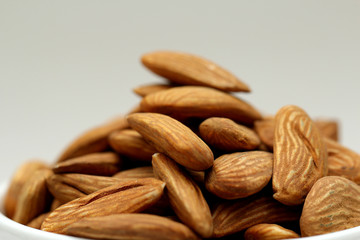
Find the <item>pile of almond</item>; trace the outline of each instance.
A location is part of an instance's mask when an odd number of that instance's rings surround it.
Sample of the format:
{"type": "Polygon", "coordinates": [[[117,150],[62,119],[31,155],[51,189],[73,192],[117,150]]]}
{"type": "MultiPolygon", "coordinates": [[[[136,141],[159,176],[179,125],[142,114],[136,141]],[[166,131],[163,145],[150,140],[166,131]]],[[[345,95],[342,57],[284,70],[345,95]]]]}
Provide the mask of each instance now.
{"type": "Polygon", "coordinates": [[[216,64],[194,55],[167,51],[160,51],[144,55],[141,60],[149,70],[167,79],[167,83],[140,86],[133,91],[143,98],[138,107],[122,117],[114,119],[84,133],[71,142],[52,166],[37,160],[29,161],[18,169],[12,180],[5,198],[5,214],[18,223],[50,232],[94,239],[202,239],[206,238],[223,239],[288,239],[330,233],[360,225],[360,170],[360,155],[337,142],[338,131],[337,122],[329,120],[312,120],[302,108],[291,105],[284,106],[273,116],[264,116],[253,106],[234,95],[230,92],[250,92],[249,87],[236,77],[216,64]]]}

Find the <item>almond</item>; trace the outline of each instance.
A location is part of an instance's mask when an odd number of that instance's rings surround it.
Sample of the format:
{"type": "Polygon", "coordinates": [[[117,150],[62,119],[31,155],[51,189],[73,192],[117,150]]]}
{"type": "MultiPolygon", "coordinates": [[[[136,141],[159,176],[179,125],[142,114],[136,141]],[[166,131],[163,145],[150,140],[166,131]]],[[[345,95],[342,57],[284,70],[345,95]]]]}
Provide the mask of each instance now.
{"type": "Polygon", "coordinates": [[[151,94],[143,98],[140,104],[143,111],[146,112],[155,112],[165,114],[177,119],[184,119],[194,117],[202,118],[217,117],[224,117],[246,124],[252,124],[254,121],[262,118],[261,114],[252,106],[243,100],[224,92],[206,87],[186,86],[176,87],[151,94]]]}
{"type": "Polygon", "coordinates": [[[189,228],[182,224],[163,217],[154,215],[136,213],[138,214],[116,214],[107,216],[99,217],[85,218],[68,226],[65,230],[67,234],[75,236],[96,239],[110,239],[127,240],[131,239],[142,240],[148,240],[152,239],[163,240],[197,240],[199,239],[189,228]]]}
{"type": "Polygon", "coordinates": [[[274,193],[274,198],[283,203],[289,205],[298,205],[303,203],[306,196],[315,182],[320,178],[327,175],[327,153],[326,146],[318,129],[308,115],[300,108],[296,106],[289,105],[280,109],[276,115],[275,122],[274,160],[273,173],[273,179],[272,181],[274,193]]]}
{"type": "Polygon", "coordinates": [[[132,180],[113,185],[111,186],[97,191],[84,197],[76,199],[61,206],[55,210],[46,218],[41,227],[41,230],[57,233],[64,233],[64,229],[69,225],[80,220],[81,219],[87,217],[105,216],[118,213],[126,213],[141,212],[158,201],[162,195],[165,184],[161,181],[154,179],[148,178],[146,179],[132,180]]]}
{"type": "Polygon", "coordinates": [[[247,229],[244,235],[245,240],[273,240],[286,239],[297,238],[301,237],[298,234],[291,230],[282,227],[276,224],[257,224],[247,229]]]}
{"type": "Polygon", "coordinates": [[[92,153],[99,152],[106,150],[109,146],[107,139],[110,133],[117,130],[128,128],[127,120],[123,117],[119,117],[114,119],[99,126],[89,130],[79,136],[70,143],[65,149],[57,161],[60,162],[73,158],[92,153]]]}
{"type": "Polygon", "coordinates": [[[46,178],[53,174],[51,170],[44,168],[46,169],[39,169],[32,173],[33,175],[28,178],[28,179],[21,189],[21,192],[19,193],[17,202],[16,209],[13,219],[15,221],[22,224],[26,224],[34,218],[40,214],[44,213],[50,203],[51,198],[46,186],[46,178]]]}
{"type": "Polygon", "coordinates": [[[174,211],[182,222],[191,228],[196,232],[203,237],[210,237],[212,233],[213,228],[210,209],[205,199],[204,198],[200,189],[194,181],[171,159],[160,153],[157,153],[153,155],[152,165],[153,163],[154,172],[157,177],[166,183],[166,192],[172,207],[174,211]]]}
{"type": "Polygon", "coordinates": [[[172,87],[173,87],[173,85],[165,84],[149,84],[147,85],[143,85],[138,87],[133,90],[136,94],[142,97],[146,97],[145,96],[150,94],[156,92],[169,89],[172,87]]]}
{"type": "Polygon", "coordinates": [[[350,149],[343,146],[337,142],[329,138],[323,138],[327,146],[328,156],[328,175],[333,176],[339,176],[344,177],[355,182],[355,183],[360,184],[360,155],[350,149]]]}
{"type": "Polygon", "coordinates": [[[271,150],[273,150],[274,136],[275,132],[275,120],[272,118],[263,118],[265,119],[255,121],[254,124],[254,129],[257,134],[263,143],[271,150]]]}
{"type": "Polygon", "coordinates": [[[4,200],[4,209],[6,216],[12,219],[13,218],[16,211],[16,207],[18,200],[20,194],[24,185],[34,173],[36,170],[49,168],[46,164],[39,160],[30,160],[30,161],[23,163],[17,170],[12,178],[4,200]]]}
{"type": "Polygon", "coordinates": [[[51,212],[49,212],[41,214],[32,220],[26,225],[29,227],[31,227],[36,229],[40,229],[43,222],[47,217],[50,213],[51,212]]]}
{"type": "Polygon", "coordinates": [[[194,170],[204,170],[212,166],[214,159],[212,151],[210,149],[198,136],[182,123],[166,115],[155,113],[136,113],[128,116],[128,121],[131,127],[140,133],[148,143],[154,147],[158,151],[167,155],[181,165],[194,170]]]}
{"type": "Polygon", "coordinates": [[[103,153],[95,153],[84,155],[80,157],[69,159],[67,161],[58,163],[52,168],[55,173],[77,173],[97,175],[111,176],[119,171],[121,166],[122,162],[121,158],[116,154],[111,152],[105,152],[103,153]]]}
{"type": "Polygon", "coordinates": [[[136,179],[141,178],[151,178],[155,177],[153,171],[153,167],[151,166],[147,166],[143,167],[139,167],[131,169],[121,171],[115,174],[113,177],[121,179],[125,178],[132,178],[136,179]]]}
{"type": "Polygon", "coordinates": [[[186,85],[195,85],[208,86],[225,91],[242,91],[249,92],[250,90],[248,86],[239,79],[229,72],[216,64],[205,59],[191,54],[168,51],[158,51],[143,55],[141,60],[144,65],[153,72],[175,83],[186,85]]]}
{"type": "Polygon", "coordinates": [[[223,118],[213,117],[207,119],[200,124],[199,129],[200,135],[203,140],[210,145],[222,150],[229,151],[248,150],[252,150],[256,148],[260,145],[260,140],[256,133],[251,129],[241,125],[228,118],[223,118]]]}
{"type": "Polygon", "coordinates": [[[301,208],[286,206],[278,202],[269,196],[264,196],[261,194],[257,194],[247,198],[235,200],[227,200],[217,205],[213,211],[213,220],[214,228],[213,237],[220,237],[238,232],[260,223],[274,223],[298,220],[300,216],[301,208]]]}
{"type": "Polygon", "coordinates": [[[324,137],[330,138],[331,139],[335,141],[338,141],[338,130],[339,132],[338,122],[335,120],[319,119],[314,121],[315,125],[316,125],[324,137]]]}
{"type": "Polygon", "coordinates": [[[300,221],[301,234],[303,237],[324,234],[351,228],[355,227],[360,225],[360,211],[358,207],[360,203],[360,186],[350,180],[336,176],[329,176],[319,179],[314,185],[305,200],[300,221]]]}
{"type": "Polygon", "coordinates": [[[206,174],[206,178],[205,185],[207,190],[221,198],[230,199],[244,198],[258,192],[266,186],[270,180],[272,176],[273,154],[268,152],[258,151],[251,151],[247,152],[244,152],[228,154],[222,156],[216,159],[213,166],[206,174]]]}
{"type": "Polygon", "coordinates": [[[130,129],[126,129],[124,130],[116,131],[109,135],[109,142],[112,148],[118,153],[133,159],[151,162],[152,156],[156,151],[151,145],[149,145],[137,131],[130,129]]]}

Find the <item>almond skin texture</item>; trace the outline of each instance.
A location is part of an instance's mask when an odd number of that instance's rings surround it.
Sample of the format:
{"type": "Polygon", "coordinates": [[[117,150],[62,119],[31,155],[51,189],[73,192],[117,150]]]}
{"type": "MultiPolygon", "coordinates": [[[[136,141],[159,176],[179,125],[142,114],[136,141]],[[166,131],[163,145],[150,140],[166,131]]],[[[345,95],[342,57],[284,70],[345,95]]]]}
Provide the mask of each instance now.
{"type": "Polygon", "coordinates": [[[144,97],[149,94],[160,91],[169,89],[175,86],[167,84],[149,84],[147,85],[143,85],[138,87],[133,90],[136,94],[142,97],[144,97]]]}
{"type": "Polygon", "coordinates": [[[301,235],[304,237],[317,235],[334,232],[355,227],[360,225],[360,212],[359,208],[360,202],[360,186],[350,180],[336,176],[328,176],[318,180],[313,187],[306,198],[303,209],[300,221],[301,235]]]}
{"type": "Polygon", "coordinates": [[[213,87],[225,91],[240,91],[249,92],[250,90],[248,86],[232,74],[216,64],[205,59],[191,54],[168,51],[158,51],[143,55],[141,60],[144,65],[153,72],[173,82],[184,85],[197,85],[213,87]]]}
{"type": "Polygon", "coordinates": [[[111,214],[140,212],[153,205],[161,198],[165,184],[157,179],[146,178],[148,179],[131,180],[102,189],[84,197],[76,199],[61,206],[55,210],[46,218],[41,227],[41,230],[57,233],[64,233],[64,229],[69,225],[83,218],[88,217],[106,216],[111,214]]]}
{"type": "Polygon", "coordinates": [[[12,178],[4,200],[4,209],[6,216],[12,219],[13,218],[16,211],[16,207],[19,196],[20,193],[23,186],[29,179],[34,173],[36,170],[41,169],[45,169],[49,167],[46,164],[41,161],[37,160],[31,160],[27,162],[26,162],[19,167],[12,178]]]}
{"type": "Polygon", "coordinates": [[[196,232],[203,237],[210,237],[212,233],[213,229],[211,214],[208,204],[204,198],[200,189],[194,181],[173,160],[160,153],[153,154],[152,162],[155,176],[166,183],[166,192],[173,210],[182,221],[184,223],[196,232]]]}
{"type": "Polygon", "coordinates": [[[270,196],[264,196],[261,194],[256,194],[247,198],[222,202],[215,207],[213,211],[213,220],[214,228],[213,237],[220,237],[232,234],[243,230],[260,223],[275,223],[298,220],[300,216],[301,208],[287,206],[282,204],[275,200],[270,196]]]}
{"type": "Polygon", "coordinates": [[[53,168],[54,173],[77,173],[97,175],[110,176],[118,172],[120,169],[122,162],[121,158],[116,154],[112,152],[106,152],[102,153],[95,153],[84,155],[80,157],[69,159],[67,161],[58,163],[53,168]]]}
{"type": "Polygon", "coordinates": [[[219,149],[227,151],[248,150],[252,150],[256,148],[260,145],[260,140],[256,133],[251,129],[241,125],[228,118],[224,118],[212,117],[202,122],[199,127],[200,136],[205,142],[219,149]]]}
{"type": "Polygon", "coordinates": [[[121,179],[124,178],[132,178],[136,179],[141,178],[154,178],[153,167],[151,166],[147,166],[143,167],[139,167],[121,171],[115,174],[115,175],[112,177],[121,179]]]}
{"type": "Polygon", "coordinates": [[[246,230],[244,237],[245,240],[277,240],[282,239],[301,238],[298,234],[291,230],[282,227],[276,224],[260,224],[253,226],[246,230]]]}
{"type": "Polygon", "coordinates": [[[51,170],[44,168],[46,169],[40,169],[34,172],[29,178],[23,186],[19,194],[15,212],[13,220],[17,222],[22,224],[26,224],[30,222],[34,218],[40,214],[44,213],[50,203],[51,198],[46,186],[46,178],[53,174],[51,170]]]}
{"type": "Polygon", "coordinates": [[[252,106],[246,102],[227,93],[222,92],[218,90],[206,87],[186,86],[176,87],[166,90],[150,94],[143,98],[140,104],[141,107],[144,112],[155,112],[165,114],[177,119],[184,119],[194,117],[202,118],[217,117],[224,117],[246,124],[252,124],[254,121],[262,118],[261,114],[252,106]]]}
{"type": "Polygon", "coordinates": [[[118,153],[126,156],[132,159],[150,162],[152,158],[152,155],[157,151],[150,145],[149,145],[137,131],[130,129],[127,129],[119,131],[113,132],[109,137],[109,142],[112,148],[118,153]]]}
{"type": "Polygon", "coordinates": [[[270,180],[272,175],[273,155],[272,153],[260,151],[251,151],[247,152],[244,152],[228,154],[222,156],[216,159],[213,166],[206,174],[206,178],[205,185],[207,190],[221,198],[230,199],[244,198],[258,192],[266,186],[270,180]]]}
{"type": "Polygon", "coordinates": [[[213,153],[207,145],[193,132],[186,126],[180,122],[166,115],[154,113],[136,113],[128,116],[128,121],[131,127],[140,133],[148,143],[154,147],[158,151],[165,154],[170,157],[178,163],[183,166],[193,170],[205,170],[212,166],[214,159],[213,153]]]}
{"type": "Polygon", "coordinates": [[[106,150],[109,146],[107,139],[110,133],[117,130],[124,129],[129,127],[125,117],[118,117],[97,127],[91,129],[85,132],[72,141],[65,149],[60,156],[56,162],[61,162],[71,158],[73,158],[92,153],[100,152],[106,150]]]}
{"type": "Polygon", "coordinates": [[[344,177],[355,182],[355,183],[360,184],[360,155],[349,149],[343,146],[337,142],[328,138],[323,138],[327,146],[328,156],[328,170],[329,168],[328,175],[331,176],[339,176],[344,177]]]}
{"type": "Polygon", "coordinates": [[[273,169],[273,178],[272,182],[274,194],[273,197],[284,204],[289,205],[298,205],[303,203],[306,196],[315,182],[320,178],[327,175],[328,170],[327,163],[327,153],[326,146],[319,131],[308,115],[300,108],[296,106],[289,105],[280,109],[276,115],[275,120],[274,162],[273,169]]]}
{"type": "Polygon", "coordinates": [[[150,240],[154,239],[161,240],[200,240],[189,228],[182,224],[160,216],[138,213],[140,214],[117,214],[101,217],[86,218],[72,224],[66,228],[65,232],[69,235],[94,239],[110,239],[127,240],[131,239],[142,240],[150,240]]]}

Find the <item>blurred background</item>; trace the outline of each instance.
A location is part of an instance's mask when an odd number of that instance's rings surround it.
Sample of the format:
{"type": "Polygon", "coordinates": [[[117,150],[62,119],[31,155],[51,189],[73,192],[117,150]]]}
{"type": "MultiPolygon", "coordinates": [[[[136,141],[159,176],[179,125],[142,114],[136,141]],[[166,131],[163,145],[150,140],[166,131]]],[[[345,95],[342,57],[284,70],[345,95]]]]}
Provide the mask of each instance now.
{"type": "Polygon", "coordinates": [[[163,81],[143,67],[139,60],[142,54],[159,49],[183,51],[202,56],[217,63],[236,75],[252,88],[251,94],[242,93],[237,95],[250,102],[265,114],[275,114],[278,109],[287,104],[296,104],[305,109],[311,117],[335,118],[341,123],[341,143],[360,153],[360,113],[359,109],[360,99],[360,1],[355,0],[339,1],[329,0],[277,1],[164,1],[109,1],[80,0],[44,1],[0,1],[0,182],[8,179],[22,162],[36,157],[52,163],[69,142],[84,131],[120,114],[126,113],[141,100],[132,91],[137,85],[163,81]]]}

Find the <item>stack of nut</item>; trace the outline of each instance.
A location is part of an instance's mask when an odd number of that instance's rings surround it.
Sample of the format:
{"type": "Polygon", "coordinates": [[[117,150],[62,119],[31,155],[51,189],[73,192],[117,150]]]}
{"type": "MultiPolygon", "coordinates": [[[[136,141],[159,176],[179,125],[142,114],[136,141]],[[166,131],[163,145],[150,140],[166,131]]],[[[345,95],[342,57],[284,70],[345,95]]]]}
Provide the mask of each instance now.
{"type": "Polygon", "coordinates": [[[5,212],[8,217],[20,223],[49,232],[96,239],[202,239],[206,238],[223,239],[287,239],[324,234],[354,227],[360,225],[360,186],[360,156],[337,142],[338,131],[336,122],[328,120],[312,120],[301,108],[291,105],[284,106],[273,116],[265,117],[250,104],[231,94],[231,92],[250,92],[249,87],[236,77],[216,64],[194,55],[167,51],[160,51],[144,55],[141,60],[149,70],[167,79],[168,83],[140,86],[133,91],[143,98],[138,107],[129,113],[85,132],[68,145],[54,165],[50,166],[40,161],[29,161],[19,168],[12,180],[5,199],[5,212]]]}

